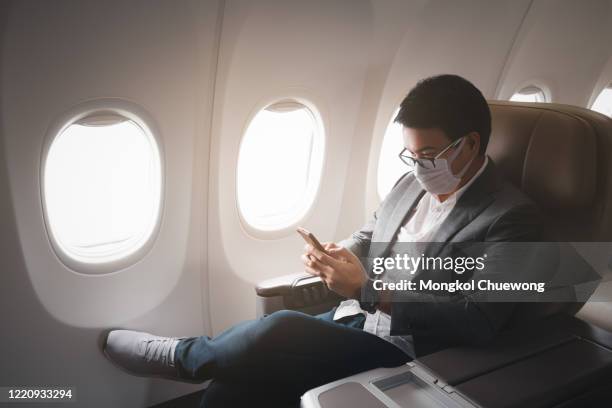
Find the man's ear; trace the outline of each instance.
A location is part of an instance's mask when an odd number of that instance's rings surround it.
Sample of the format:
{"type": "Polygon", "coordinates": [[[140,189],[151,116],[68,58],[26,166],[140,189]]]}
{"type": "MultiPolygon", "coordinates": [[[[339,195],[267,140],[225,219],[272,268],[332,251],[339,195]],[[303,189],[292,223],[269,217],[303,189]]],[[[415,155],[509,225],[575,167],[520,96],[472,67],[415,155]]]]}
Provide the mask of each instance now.
{"type": "Polygon", "coordinates": [[[472,131],[474,132],[470,132],[467,136],[468,142],[470,149],[476,152],[476,155],[480,153],[480,135],[478,132],[472,131]]]}

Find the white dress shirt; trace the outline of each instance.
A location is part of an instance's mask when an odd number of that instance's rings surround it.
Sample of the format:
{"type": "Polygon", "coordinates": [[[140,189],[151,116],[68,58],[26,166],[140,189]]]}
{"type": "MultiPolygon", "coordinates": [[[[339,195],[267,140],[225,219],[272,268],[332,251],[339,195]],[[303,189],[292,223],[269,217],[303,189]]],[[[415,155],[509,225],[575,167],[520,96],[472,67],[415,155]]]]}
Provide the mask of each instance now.
{"type": "MultiPolygon", "coordinates": [[[[483,172],[488,162],[488,157],[485,157],[485,161],[473,177],[463,186],[441,203],[436,196],[426,192],[405,224],[401,227],[395,239],[399,242],[429,242],[437,230],[450,213],[459,198],[467,189],[483,172]]],[[[414,350],[411,336],[390,336],[391,316],[377,309],[375,313],[368,313],[360,308],[359,300],[349,299],[340,303],[334,314],[334,320],[361,313],[367,316],[362,330],[376,335],[392,343],[414,358],[414,350]]]]}

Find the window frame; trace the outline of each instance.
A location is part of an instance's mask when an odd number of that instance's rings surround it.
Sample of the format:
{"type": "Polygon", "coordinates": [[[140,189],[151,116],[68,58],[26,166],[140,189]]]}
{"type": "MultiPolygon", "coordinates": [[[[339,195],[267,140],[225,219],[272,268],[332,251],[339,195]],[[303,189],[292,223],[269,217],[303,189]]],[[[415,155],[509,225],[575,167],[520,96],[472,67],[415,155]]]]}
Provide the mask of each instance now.
{"type": "Polygon", "coordinates": [[[311,100],[297,96],[275,96],[277,97],[265,99],[256,104],[247,116],[245,121],[241,129],[239,142],[234,162],[235,169],[234,180],[234,200],[235,210],[242,230],[249,236],[256,239],[272,240],[281,238],[295,234],[295,228],[303,224],[311,215],[319,199],[321,189],[324,178],[324,174],[327,162],[327,127],[320,110],[311,100]],[[270,106],[283,102],[298,103],[308,109],[314,120],[315,125],[318,129],[322,153],[319,175],[311,196],[289,224],[283,225],[274,229],[262,229],[250,223],[241,210],[239,199],[238,170],[240,158],[246,134],[252,122],[259,113],[270,106]]]}
{"type": "Polygon", "coordinates": [[[530,103],[551,103],[552,101],[551,94],[548,88],[539,83],[533,82],[527,82],[521,86],[517,87],[515,91],[512,93],[508,99],[509,102],[530,103]],[[517,101],[513,101],[512,98],[515,94],[519,94],[523,91],[528,89],[533,88],[538,90],[543,96],[544,100],[542,101],[529,102],[517,101]]]}
{"type": "Polygon", "coordinates": [[[45,233],[53,252],[61,263],[73,273],[87,275],[99,275],[119,272],[130,267],[144,258],[150,251],[158,237],[165,213],[166,175],[165,150],[159,128],[153,118],[144,108],[137,104],[120,98],[100,98],[86,101],[78,104],[65,112],[56,119],[47,130],[41,151],[39,174],[39,199],[45,233]],[[159,207],[149,235],[140,246],[121,258],[103,262],[91,263],[76,259],[67,252],[58,241],[52,229],[46,205],[45,190],[45,170],[50,149],[56,138],[70,126],[88,117],[102,114],[119,115],[133,122],[143,130],[147,136],[156,143],[160,167],[160,188],[159,207]]]}

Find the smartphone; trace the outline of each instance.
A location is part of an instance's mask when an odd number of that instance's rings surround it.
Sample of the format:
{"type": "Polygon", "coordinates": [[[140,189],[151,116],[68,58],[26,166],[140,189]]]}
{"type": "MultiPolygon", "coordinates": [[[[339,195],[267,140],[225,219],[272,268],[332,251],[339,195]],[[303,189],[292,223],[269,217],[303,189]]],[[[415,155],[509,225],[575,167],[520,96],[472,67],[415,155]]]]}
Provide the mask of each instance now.
{"type": "Polygon", "coordinates": [[[327,254],[327,252],[317,238],[309,231],[304,228],[300,227],[299,226],[296,230],[302,237],[306,242],[315,248],[327,254]]]}

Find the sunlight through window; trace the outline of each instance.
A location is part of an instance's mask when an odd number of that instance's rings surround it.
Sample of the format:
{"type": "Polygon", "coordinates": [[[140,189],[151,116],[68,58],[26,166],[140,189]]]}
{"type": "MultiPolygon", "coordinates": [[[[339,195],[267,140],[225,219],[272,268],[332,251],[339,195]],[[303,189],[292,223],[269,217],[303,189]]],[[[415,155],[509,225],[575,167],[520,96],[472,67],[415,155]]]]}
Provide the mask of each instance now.
{"type": "Polygon", "coordinates": [[[509,101],[526,102],[547,102],[546,96],[543,90],[538,87],[534,86],[528,86],[513,94],[509,101]]]}
{"type": "Polygon", "coordinates": [[[289,226],[302,218],[311,206],[318,188],[322,169],[324,148],[323,127],[318,115],[302,104],[292,101],[281,101],[265,108],[254,117],[245,134],[240,148],[237,171],[237,198],[240,211],[244,220],[254,228],[262,230],[277,230],[289,226]]]}
{"type": "Polygon", "coordinates": [[[393,122],[399,111],[399,107],[394,113],[386,129],[381,148],[378,165],[378,173],[377,186],[378,194],[381,200],[389,193],[397,180],[405,173],[409,170],[405,164],[399,159],[398,155],[404,147],[402,135],[402,125],[393,122]]]}
{"type": "Polygon", "coordinates": [[[612,86],[609,86],[603,90],[598,96],[594,102],[591,108],[593,110],[608,116],[612,118],[612,86]]]}
{"type": "Polygon", "coordinates": [[[153,137],[136,123],[121,116],[90,117],[67,126],[55,139],[49,148],[44,169],[44,198],[48,225],[57,246],[72,259],[87,263],[103,263],[120,259],[132,254],[144,245],[151,236],[158,222],[160,209],[162,181],[160,152],[153,137]]]}

